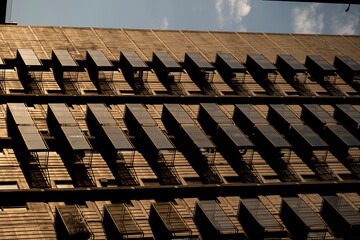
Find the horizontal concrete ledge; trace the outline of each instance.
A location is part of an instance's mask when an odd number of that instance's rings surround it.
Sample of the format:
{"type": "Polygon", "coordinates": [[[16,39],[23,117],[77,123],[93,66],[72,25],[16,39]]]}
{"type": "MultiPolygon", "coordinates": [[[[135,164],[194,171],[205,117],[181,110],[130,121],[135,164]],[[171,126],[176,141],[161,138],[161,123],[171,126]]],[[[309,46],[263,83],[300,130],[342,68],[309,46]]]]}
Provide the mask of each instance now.
{"type": "Polygon", "coordinates": [[[159,95],[75,95],[53,94],[42,95],[28,94],[8,94],[6,95],[0,95],[0,103],[4,104],[8,102],[24,102],[26,98],[26,103],[39,104],[44,104],[56,102],[61,102],[75,104],[98,103],[98,102],[111,104],[134,103],[159,104],[162,103],[178,103],[187,104],[205,102],[212,102],[221,104],[232,103],[230,104],[243,103],[264,103],[269,104],[273,103],[298,104],[307,103],[330,104],[334,103],[338,104],[343,103],[358,104],[360,100],[360,97],[356,96],[342,97],[344,96],[328,96],[324,97],[304,96],[239,96],[209,96],[205,95],[191,96],[185,96],[167,95],[163,96],[159,95]]]}
{"type": "Polygon", "coordinates": [[[100,187],[87,188],[51,189],[38,189],[0,190],[0,201],[5,202],[17,201],[24,199],[28,202],[34,201],[49,202],[69,201],[73,200],[80,201],[94,201],[109,200],[120,201],[150,199],[169,200],[176,198],[186,198],[197,197],[205,199],[220,196],[256,197],[260,195],[270,195],[293,196],[302,193],[317,193],[321,195],[332,195],[341,192],[359,192],[360,186],[360,180],[340,182],[316,182],[294,183],[285,182],[277,183],[256,184],[248,183],[219,184],[168,186],[145,186],[127,187],[129,186],[120,187],[98,188],[100,187]]]}

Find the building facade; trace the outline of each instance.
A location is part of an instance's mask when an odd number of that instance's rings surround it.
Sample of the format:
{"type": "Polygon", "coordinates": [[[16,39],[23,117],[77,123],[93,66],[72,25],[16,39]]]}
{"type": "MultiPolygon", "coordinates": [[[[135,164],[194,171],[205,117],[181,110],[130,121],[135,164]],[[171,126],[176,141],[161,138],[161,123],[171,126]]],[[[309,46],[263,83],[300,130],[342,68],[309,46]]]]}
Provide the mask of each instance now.
{"type": "Polygon", "coordinates": [[[253,239],[360,239],[360,101],[360,36],[182,31],[24,26],[0,26],[0,143],[0,239],[253,239]]]}

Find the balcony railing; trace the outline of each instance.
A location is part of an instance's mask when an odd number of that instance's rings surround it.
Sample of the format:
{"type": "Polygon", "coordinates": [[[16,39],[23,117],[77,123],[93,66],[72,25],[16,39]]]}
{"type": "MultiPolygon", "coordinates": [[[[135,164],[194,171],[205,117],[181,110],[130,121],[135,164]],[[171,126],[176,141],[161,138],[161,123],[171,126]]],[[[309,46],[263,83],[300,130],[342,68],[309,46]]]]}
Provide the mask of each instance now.
{"type": "Polygon", "coordinates": [[[297,72],[294,76],[294,83],[303,84],[305,84],[307,81],[308,77],[306,73],[302,72],[298,73],[297,72]]]}
{"type": "Polygon", "coordinates": [[[351,147],[350,149],[349,147],[348,153],[351,157],[354,162],[360,163],[360,149],[356,147],[351,147]]]}
{"type": "Polygon", "coordinates": [[[214,72],[212,71],[203,71],[204,77],[204,78],[208,83],[212,83],[213,81],[214,76],[214,72]]]}
{"type": "Polygon", "coordinates": [[[168,75],[168,80],[173,82],[175,83],[179,83],[181,79],[181,72],[169,72],[168,75]]]}
{"type": "Polygon", "coordinates": [[[92,151],[82,150],[80,151],[74,151],[74,164],[82,164],[86,167],[88,168],[91,167],[92,163],[93,153],[92,151]]]}
{"type": "Polygon", "coordinates": [[[243,84],[245,81],[245,75],[246,75],[245,73],[235,72],[231,75],[233,76],[230,81],[231,81],[232,84],[243,84]]]}
{"type": "Polygon", "coordinates": [[[161,160],[165,162],[168,166],[174,166],[175,155],[176,151],[174,150],[159,150],[158,157],[159,161],[161,161],[161,160]]]}
{"type": "Polygon", "coordinates": [[[324,81],[332,84],[335,84],[337,77],[337,75],[332,75],[328,74],[330,75],[324,75],[324,81]]]}
{"type": "Polygon", "coordinates": [[[28,74],[30,79],[30,83],[35,83],[38,89],[42,92],[44,92],[43,77],[43,71],[39,70],[41,71],[29,71],[28,74]]]}
{"type": "Polygon", "coordinates": [[[282,148],[275,151],[275,155],[276,155],[280,158],[286,163],[289,163],[291,156],[292,150],[287,148],[282,148]]]}
{"type": "Polygon", "coordinates": [[[200,151],[205,161],[206,162],[210,165],[214,165],[214,163],[216,155],[216,149],[212,148],[200,148],[200,151]]]}
{"type": "Polygon", "coordinates": [[[353,78],[353,83],[358,84],[360,84],[360,73],[356,74],[355,74],[353,78]]]}
{"type": "Polygon", "coordinates": [[[314,150],[313,153],[313,155],[316,159],[317,160],[321,162],[326,162],[327,157],[328,153],[328,150],[314,150]]]}
{"type": "Polygon", "coordinates": [[[277,75],[276,73],[267,73],[266,78],[269,82],[274,83],[276,83],[277,75]]]}
{"type": "Polygon", "coordinates": [[[141,82],[145,82],[143,83],[147,82],[148,76],[148,71],[139,70],[134,72],[133,73],[133,80],[136,81],[141,82]]]}
{"type": "Polygon", "coordinates": [[[30,152],[30,163],[37,163],[42,167],[47,167],[48,163],[49,156],[49,152],[47,151],[45,152],[30,152]]]}
{"type": "Polygon", "coordinates": [[[253,149],[245,148],[240,148],[238,151],[240,159],[246,164],[248,165],[252,164],[253,157],[254,153],[254,150],[253,149]]]}
{"type": "Polygon", "coordinates": [[[135,155],[135,151],[130,151],[118,150],[117,154],[117,158],[116,160],[117,162],[125,164],[128,167],[132,167],[133,165],[135,155]]]}

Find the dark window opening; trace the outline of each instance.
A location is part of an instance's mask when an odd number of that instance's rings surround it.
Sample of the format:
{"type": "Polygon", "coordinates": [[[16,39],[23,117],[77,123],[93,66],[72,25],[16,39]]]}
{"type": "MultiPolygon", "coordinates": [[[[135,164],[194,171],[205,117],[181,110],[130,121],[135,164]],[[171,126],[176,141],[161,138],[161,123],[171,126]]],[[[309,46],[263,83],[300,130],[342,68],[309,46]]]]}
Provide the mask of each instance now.
{"type": "Polygon", "coordinates": [[[299,96],[299,94],[300,93],[296,92],[290,91],[292,92],[285,92],[287,95],[292,96],[299,96]]]}
{"type": "Polygon", "coordinates": [[[227,176],[229,177],[225,177],[225,179],[228,183],[232,183],[243,182],[241,178],[237,176],[227,176]]]}
{"type": "Polygon", "coordinates": [[[235,94],[234,91],[223,91],[221,92],[225,95],[234,95],[235,94]]]}
{"type": "Polygon", "coordinates": [[[123,95],[133,95],[134,93],[134,91],[132,90],[120,90],[120,93],[123,95]]]}
{"type": "Polygon", "coordinates": [[[255,91],[253,93],[256,95],[263,96],[267,96],[270,95],[266,92],[260,91],[255,91]]]}
{"type": "Polygon", "coordinates": [[[202,94],[201,91],[189,91],[187,92],[191,95],[197,95],[202,94]]]}
{"type": "Polygon", "coordinates": [[[60,90],[54,90],[48,89],[50,90],[46,90],[48,94],[60,94],[63,92],[60,90]]]}
{"type": "Polygon", "coordinates": [[[168,94],[168,91],[163,91],[159,90],[161,91],[155,91],[156,94],[168,94]]]}
{"type": "Polygon", "coordinates": [[[141,179],[145,186],[158,186],[160,185],[159,180],[154,178],[149,178],[151,179],[141,179]]]}
{"type": "Polygon", "coordinates": [[[305,182],[316,181],[320,181],[320,179],[315,175],[302,175],[302,176],[305,181],[305,182]]]}
{"type": "Polygon", "coordinates": [[[339,174],[339,175],[344,181],[349,180],[356,180],[356,178],[351,174],[339,174]]]}
{"type": "Polygon", "coordinates": [[[187,177],[189,178],[184,178],[185,182],[190,185],[193,184],[202,184],[202,183],[199,177],[187,177]]]}

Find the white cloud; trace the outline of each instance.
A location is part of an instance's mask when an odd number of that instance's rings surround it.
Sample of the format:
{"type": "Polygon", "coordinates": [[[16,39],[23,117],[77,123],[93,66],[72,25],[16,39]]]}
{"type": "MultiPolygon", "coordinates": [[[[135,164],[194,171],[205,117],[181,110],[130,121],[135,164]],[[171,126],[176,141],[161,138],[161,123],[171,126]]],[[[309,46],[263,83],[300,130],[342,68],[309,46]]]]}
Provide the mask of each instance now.
{"type": "Polygon", "coordinates": [[[349,12],[347,13],[343,12],[340,14],[335,15],[332,19],[332,27],[335,34],[343,34],[349,35],[360,34],[359,30],[360,26],[359,27],[360,18],[360,14],[353,14],[349,12]]]}
{"type": "Polygon", "coordinates": [[[236,3],[237,17],[238,21],[242,21],[242,18],[246,16],[250,13],[251,7],[248,0],[238,0],[236,3]]]}
{"type": "Polygon", "coordinates": [[[215,8],[216,8],[217,13],[218,17],[218,21],[220,28],[223,28],[225,24],[230,24],[232,25],[235,24],[240,26],[238,27],[240,31],[246,31],[246,29],[242,22],[243,18],[247,16],[250,12],[251,8],[250,1],[252,0],[216,0],[215,8]]]}
{"type": "Polygon", "coordinates": [[[217,11],[218,17],[218,21],[221,28],[223,27],[224,23],[223,10],[223,6],[224,0],[217,0],[215,6],[217,11]]]}
{"type": "Polygon", "coordinates": [[[294,31],[297,33],[322,33],[322,31],[324,27],[324,14],[319,12],[318,10],[320,5],[319,3],[313,3],[308,6],[304,7],[296,7],[292,10],[293,22],[294,31]]]}
{"type": "Polygon", "coordinates": [[[167,29],[169,24],[168,25],[168,21],[167,17],[163,17],[162,24],[161,25],[161,29],[167,29]]]}

